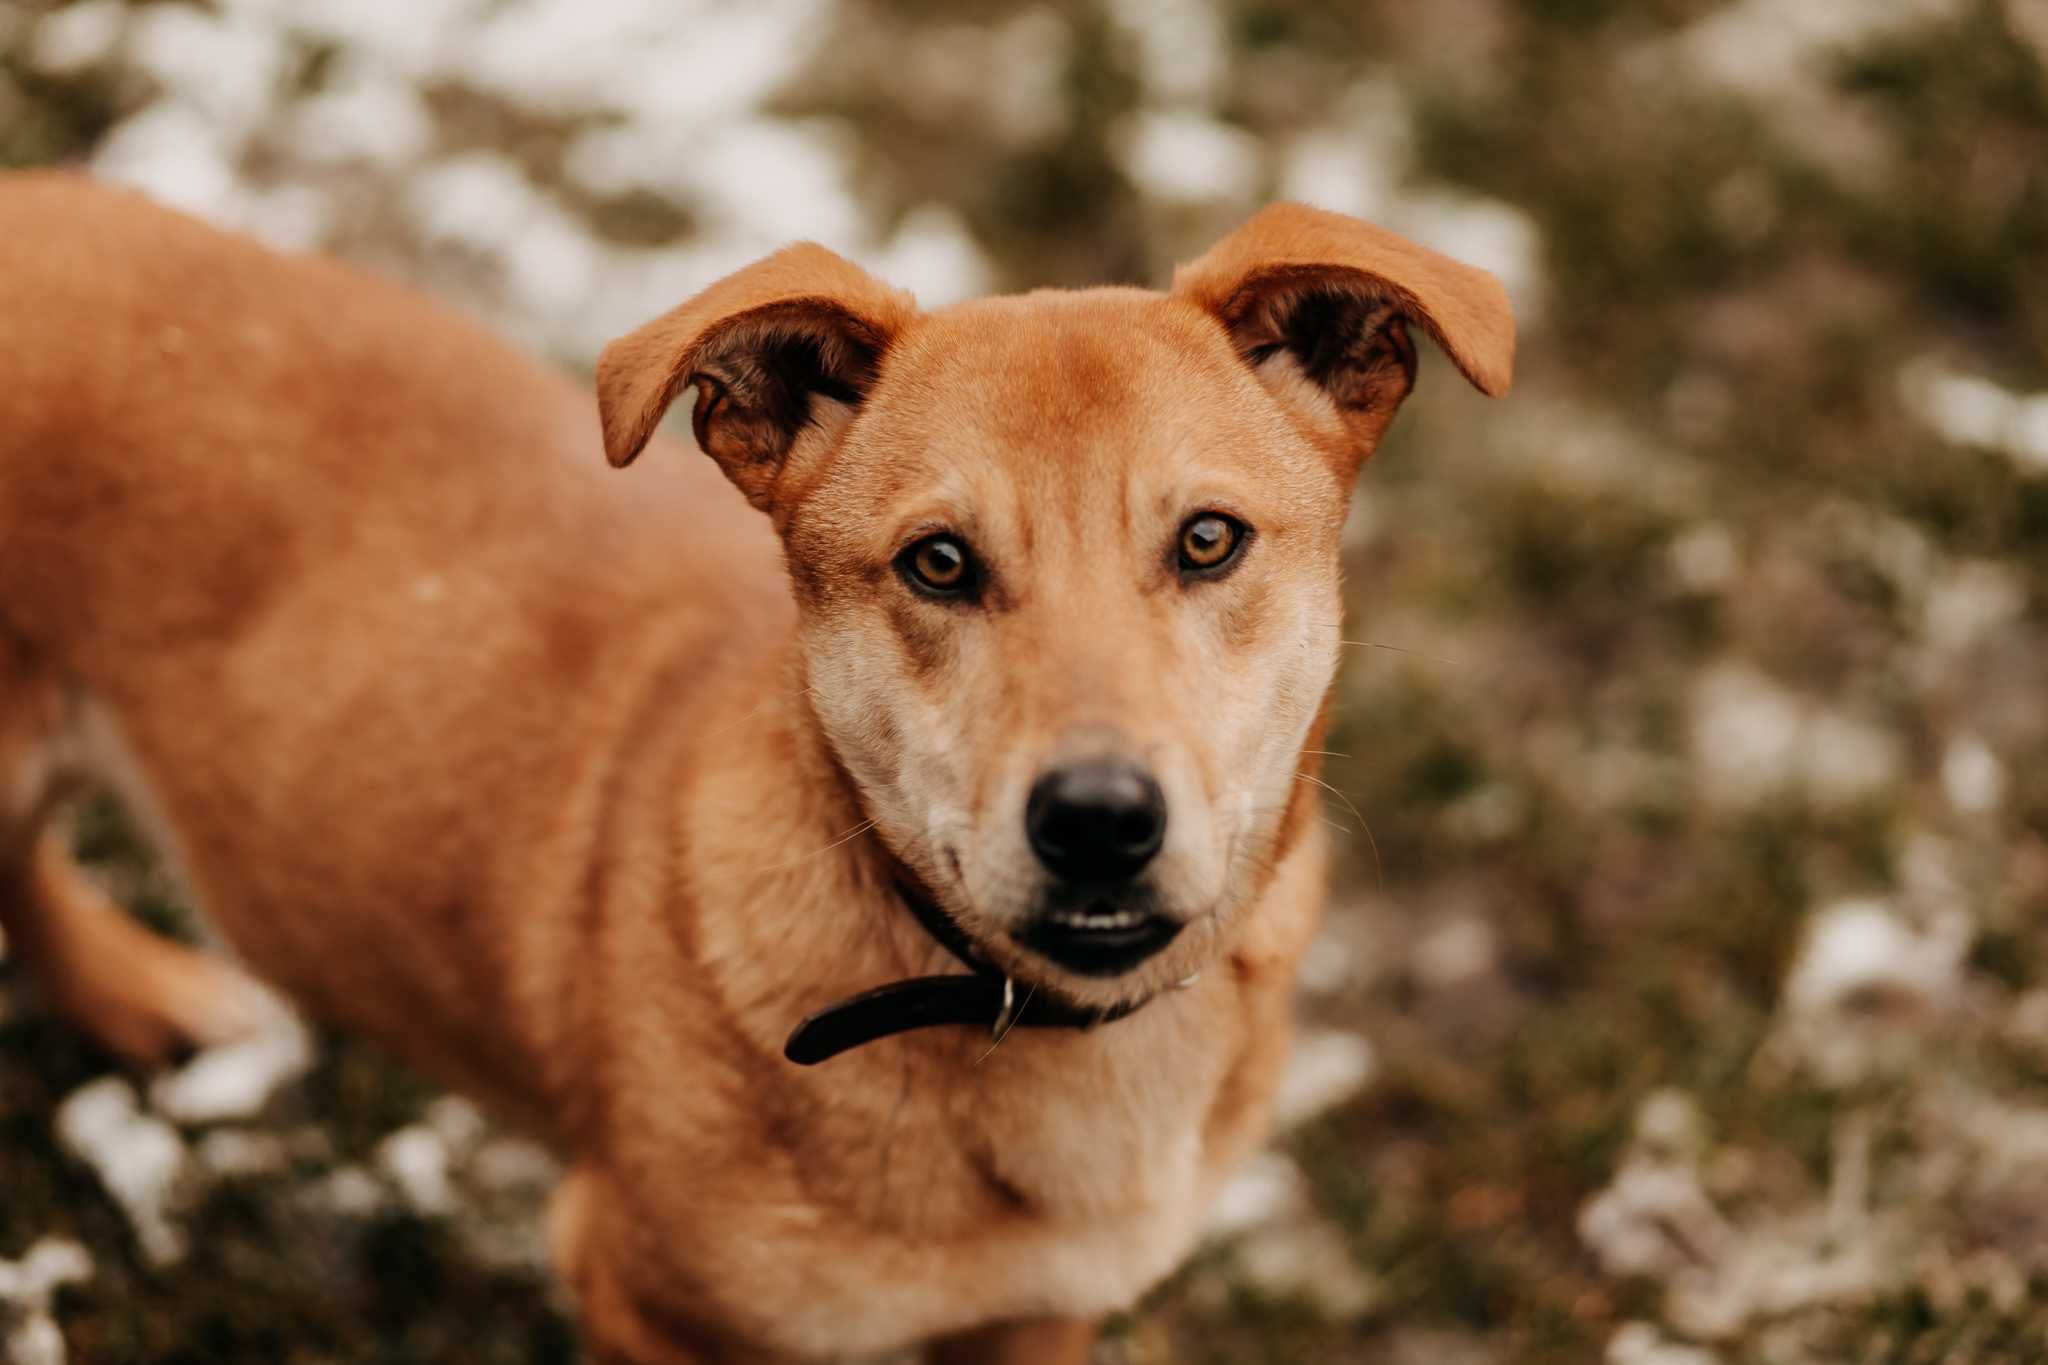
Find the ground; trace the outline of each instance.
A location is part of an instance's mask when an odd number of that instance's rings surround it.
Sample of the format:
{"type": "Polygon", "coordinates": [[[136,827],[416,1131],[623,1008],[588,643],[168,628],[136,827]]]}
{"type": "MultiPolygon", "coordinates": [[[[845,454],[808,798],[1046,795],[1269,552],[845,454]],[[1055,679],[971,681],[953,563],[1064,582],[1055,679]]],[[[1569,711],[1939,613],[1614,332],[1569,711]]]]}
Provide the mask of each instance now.
{"type": "MultiPolygon", "coordinates": [[[[1326,769],[1342,855],[1328,933],[1310,958],[1284,1132],[1229,1194],[1206,1249],[1105,1342],[1103,1361],[1686,1365],[1748,1361],[1988,1365],[2048,1356],[2048,360],[2048,4],[2040,0],[1605,0],[1001,5],[760,0],[743,11],[639,0],[185,5],[0,0],[0,165],[78,161],[282,242],[333,249],[422,284],[577,367],[609,336],[787,236],[818,236],[937,300],[987,287],[1160,279],[1264,198],[1293,195],[1372,217],[1503,274],[1523,319],[1516,391],[1487,405],[1436,358],[1365,480],[1346,541],[1350,649],[1326,769]]],[[[311,1071],[249,1115],[199,1117],[51,1023],[0,965],[0,1327],[21,1359],[65,1342],[78,1362],[569,1360],[574,1331],[549,1296],[530,1225],[545,1160],[357,1044],[319,1038],[311,1071]]],[[[145,915],[181,919],[112,811],[90,811],[81,838],[145,915]]]]}

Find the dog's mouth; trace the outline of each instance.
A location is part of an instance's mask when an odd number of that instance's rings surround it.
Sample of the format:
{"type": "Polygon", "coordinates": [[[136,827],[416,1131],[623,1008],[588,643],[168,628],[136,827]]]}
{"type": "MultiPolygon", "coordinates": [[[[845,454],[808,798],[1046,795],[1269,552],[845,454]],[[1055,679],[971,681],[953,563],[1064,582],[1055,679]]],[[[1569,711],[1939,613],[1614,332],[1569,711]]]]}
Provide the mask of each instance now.
{"type": "Polygon", "coordinates": [[[1110,977],[1128,971],[1163,950],[1182,930],[1182,923],[1148,909],[1097,902],[1051,909],[1014,935],[1020,944],[1067,970],[1081,976],[1110,977]]]}

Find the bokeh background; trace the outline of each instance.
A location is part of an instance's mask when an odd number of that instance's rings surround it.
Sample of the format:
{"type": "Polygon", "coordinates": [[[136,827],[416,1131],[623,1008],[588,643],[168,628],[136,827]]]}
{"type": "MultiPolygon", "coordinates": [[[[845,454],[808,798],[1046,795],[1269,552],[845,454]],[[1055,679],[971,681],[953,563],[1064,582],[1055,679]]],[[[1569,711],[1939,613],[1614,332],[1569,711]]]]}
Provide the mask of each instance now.
{"type": "MultiPolygon", "coordinates": [[[[1271,197],[1295,197],[1372,218],[1501,274],[1523,319],[1516,392],[1488,405],[1436,357],[1361,488],[1346,542],[1351,639],[1328,770],[1342,871],[1302,989],[1304,1032],[1274,1145],[1228,1192],[1205,1250],[1103,1345],[1103,1362],[1371,1362],[1392,1365],[2021,1362],[2048,1359],[2048,185],[2048,0],[1184,0],[1017,4],[865,0],[78,0],[0,0],[0,165],[77,164],[288,247],[327,249],[415,283],[577,368],[613,335],[787,238],[819,238],[937,302],[992,288],[1164,279],[1172,266],[1271,197]]],[[[91,1362],[567,1361],[574,1331],[550,1297],[531,1222],[547,1159],[375,1054],[333,1037],[205,1059],[166,1081],[127,1076],[38,1011],[25,981],[0,964],[0,1357],[91,1362]]],[[[93,808],[80,839],[139,911],[175,928],[185,916],[111,808],[93,808]]]]}

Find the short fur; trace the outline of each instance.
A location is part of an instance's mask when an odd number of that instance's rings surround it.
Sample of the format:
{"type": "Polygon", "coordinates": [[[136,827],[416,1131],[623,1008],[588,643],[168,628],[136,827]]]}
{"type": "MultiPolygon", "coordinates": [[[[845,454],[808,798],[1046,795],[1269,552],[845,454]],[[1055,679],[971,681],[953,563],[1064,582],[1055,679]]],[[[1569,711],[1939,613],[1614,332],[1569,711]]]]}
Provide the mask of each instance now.
{"type": "Polygon", "coordinates": [[[1291,974],[1319,913],[1324,852],[1307,782],[1338,650],[1337,542],[1352,479],[1414,375],[1402,321],[1423,327],[1490,393],[1506,387],[1512,324],[1491,279],[1354,221],[1283,205],[1184,269],[1173,295],[1111,289],[983,301],[929,314],[820,247],[796,246],[730,278],[607,350],[597,378],[603,448],[617,465],[652,447],[662,458],[628,477],[604,467],[586,393],[430,304],[326,261],[284,258],[123,194],[45,173],[0,182],[0,920],[61,1008],[138,1059],[257,1027],[268,998],[236,969],[147,935],[72,870],[48,816],[83,781],[121,790],[245,964],[314,1013],[360,1030],[554,1142],[572,1168],[549,1217],[559,1271],[577,1292],[592,1355],[626,1363],[802,1359],[928,1343],[945,1362],[1082,1361],[1098,1315],[1127,1307],[1186,1253],[1217,1184],[1259,1135],[1286,1048],[1291,974]],[[1021,838],[1021,792],[1048,761],[1107,748],[1144,755],[1172,804],[1153,892],[1187,927],[1160,956],[1111,981],[1071,976],[1011,940],[1043,882],[1021,838]],[[869,985],[952,967],[889,887],[906,866],[1020,982],[1091,1005],[1156,996],[1132,1018],[1089,1032],[913,1032],[804,1071],[778,1055],[797,1017],[869,985]],[[917,599],[890,566],[905,540],[939,524],[967,537],[989,564],[989,596],[974,609],[917,599]],[[1171,566],[1176,527],[1198,509],[1225,508],[1255,530],[1229,578],[1190,585],[1171,566]],[[695,383],[700,441],[726,475],[653,435],[665,407],[695,383]]]}

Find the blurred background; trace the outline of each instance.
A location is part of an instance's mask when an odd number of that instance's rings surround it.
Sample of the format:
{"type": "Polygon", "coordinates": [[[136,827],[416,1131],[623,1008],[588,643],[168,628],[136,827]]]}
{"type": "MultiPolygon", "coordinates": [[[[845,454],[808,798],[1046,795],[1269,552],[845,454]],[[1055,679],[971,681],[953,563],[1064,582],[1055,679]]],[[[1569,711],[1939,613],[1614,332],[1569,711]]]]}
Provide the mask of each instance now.
{"type": "MultiPolygon", "coordinates": [[[[1436,357],[1361,488],[1346,542],[1350,648],[1328,769],[1341,860],[1328,931],[1310,956],[1279,1136],[1222,1201],[1207,1248],[1105,1343],[1102,1361],[1421,1363],[2015,1362],[2048,1359],[2048,120],[2048,0],[1184,0],[1017,4],[866,0],[78,0],[0,0],[0,165],[77,164],[283,246],[331,251],[412,282],[579,369],[605,340],[788,238],[818,238],[937,303],[993,288],[1164,280],[1173,264],[1276,196],[1366,216],[1502,275],[1523,320],[1516,392],[1488,405],[1436,357]]],[[[91,1362],[566,1362],[574,1332],[547,1292],[531,1217],[550,1174],[544,1156],[370,1052],[332,1037],[132,1079],[43,1015],[0,963],[0,1357],[91,1362]]],[[[113,809],[94,809],[80,837],[140,912],[175,927],[184,916],[113,809]]]]}

